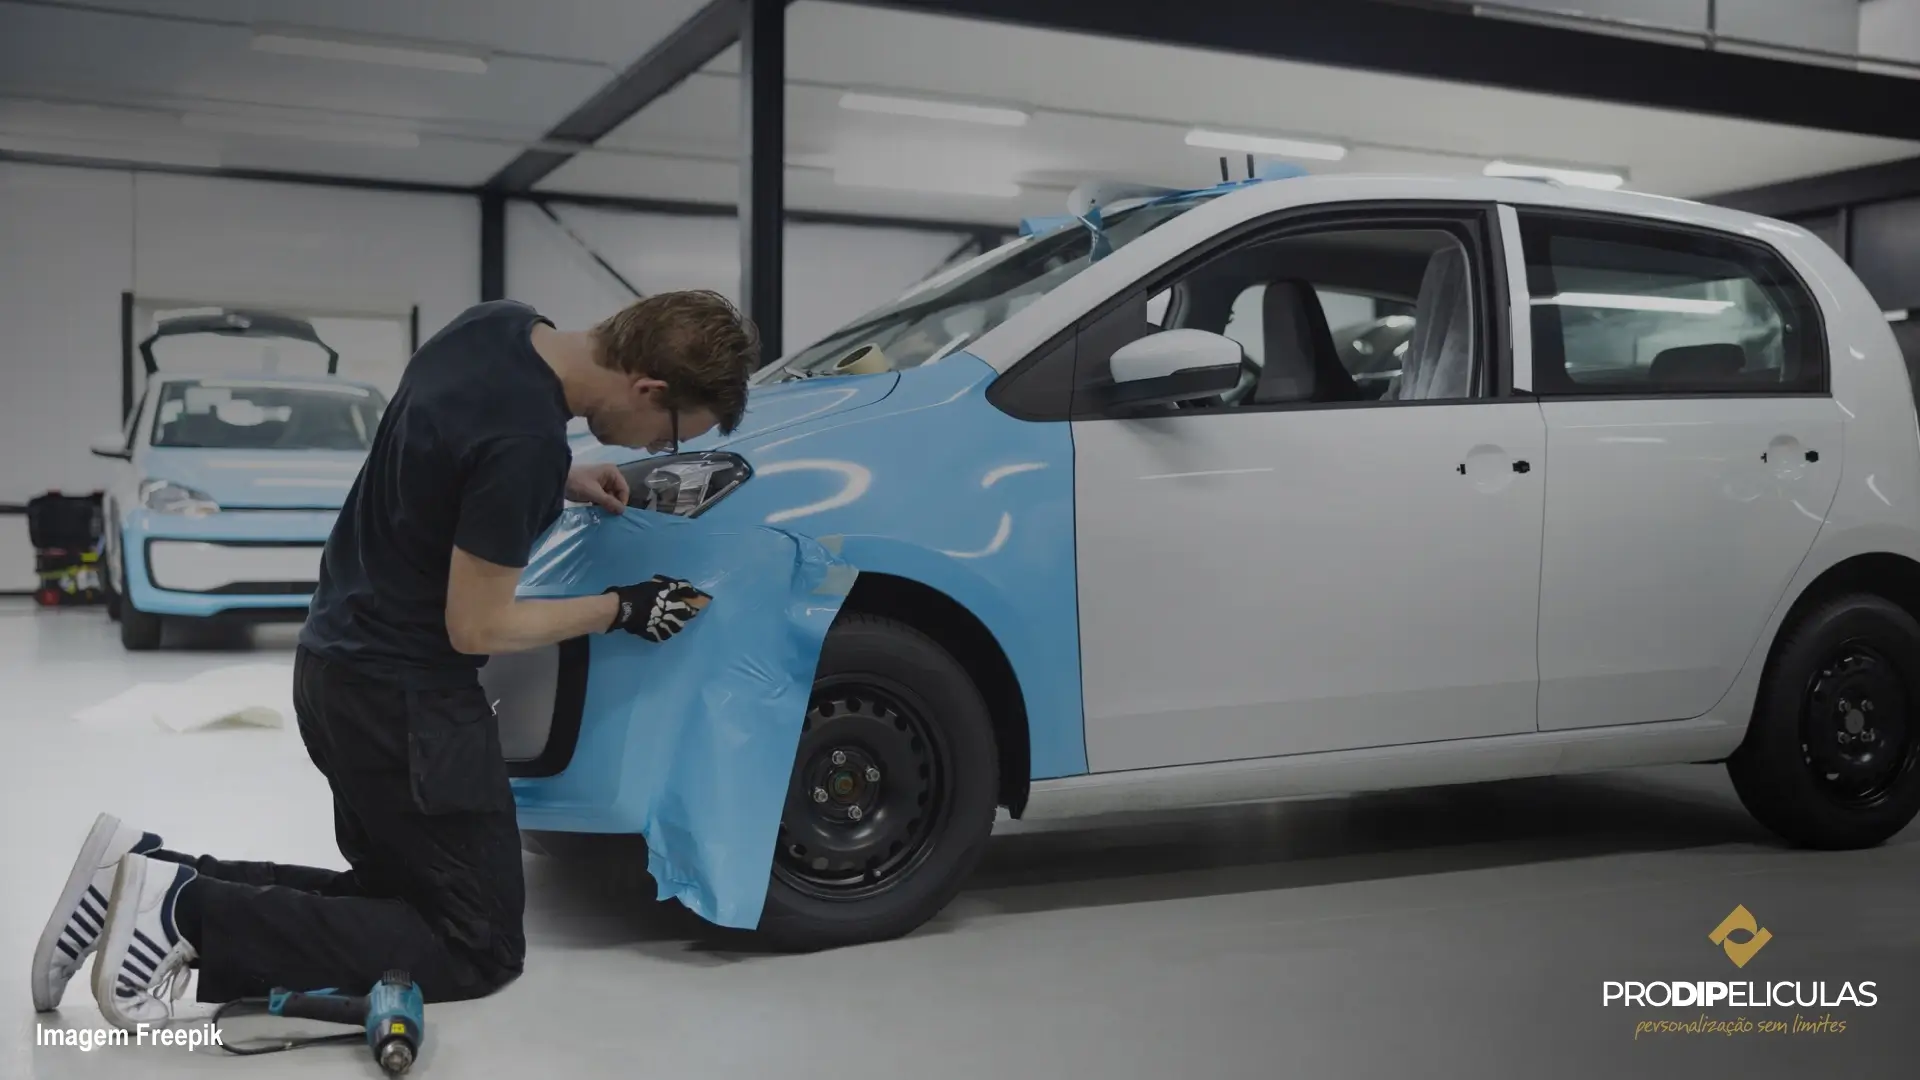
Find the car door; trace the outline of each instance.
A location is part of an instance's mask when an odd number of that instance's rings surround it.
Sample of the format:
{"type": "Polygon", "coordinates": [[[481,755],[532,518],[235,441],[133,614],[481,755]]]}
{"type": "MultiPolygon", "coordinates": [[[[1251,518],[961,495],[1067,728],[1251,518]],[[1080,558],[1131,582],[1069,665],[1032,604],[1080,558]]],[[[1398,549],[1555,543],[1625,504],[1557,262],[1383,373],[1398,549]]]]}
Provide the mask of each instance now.
{"type": "Polygon", "coordinates": [[[1409,207],[1328,222],[1283,223],[1201,254],[1080,327],[1074,417],[1077,561],[1088,760],[1100,772],[1535,731],[1535,649],[1544,431],[1537,403],[1494,393],[1492,358],[1504,348],[1503,316],[1487,257],[1490,220],[1478,210],[1409,207]],[[1106,363],[1120,346],[1165,329],[1224,331],[1242,344],[1248,371],[1221,399],[1143,412],[1102,409],[1100,388],[1113,382],[1106,363]],[[1367,388],[1341,360],[1328,308],[1357,324],[1390,311],[1424,319],[1391,386],[1367,388]],[[1353,310],[1359,296],[1378,300],[1371,310],[1353,310]]]}
{"type": "Polygon", "coordinates": [[[1843,449],[1841,411],[1827,391],[1826,341],[1816,302],[1782,257],[1758,241],[1650,223],[1521,208],[1517,213],[1525,254],[1534,389],[1542,401],[1549,459],[1540,604],[1540,727],[1555,730],[1691,718],[1708,712],[1728,690],[1814,540],[1836,493],[1843,449]]]}

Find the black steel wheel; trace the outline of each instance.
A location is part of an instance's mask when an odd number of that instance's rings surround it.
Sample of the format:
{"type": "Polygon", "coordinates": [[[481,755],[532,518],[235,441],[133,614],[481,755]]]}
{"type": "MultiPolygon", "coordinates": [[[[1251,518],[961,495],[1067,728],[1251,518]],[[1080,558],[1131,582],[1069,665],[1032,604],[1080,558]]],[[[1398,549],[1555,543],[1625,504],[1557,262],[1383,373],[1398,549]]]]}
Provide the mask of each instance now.
{"type": "Polygon", "coordinates": [[[837,619],[822,652],[785,803],[759,936],[773,947],[806,950],[895,937],[909,932],[937,913],[958,892],[980,857],[990,834],[998,797],[997,755],[991,721],[981,696],[964,668],[934,641],[901,621],[855,613],[837,619]]]}
{"type": "Polygon", "coordinates": [[[817,682],[802,734],[775,855],[774,874],[800,894],[824,900],[854,900],[883,891],[923,862],[950,806],[945,790],[949,762],[945,734],[928,719],[928,711],[910,690],[874,675],[817,682]]]}
{"type": "Polygon", "coordinates": [[[1914,710],[1920,703],[1920,621],[1900,606],[1873,594],[1853,594],[1829,599],[1796,619],[1776,643],[1745,742],[1728,761],[1729,773],[1744,804],[1762,824],[1792,842],[1819,848],[1855,848],[1879,844],[1905,827],[1920,810],[1920,736],[1914,710]]]}
{"type": "Polygon", "coordinates": [[[1803,755],[1807,767],[1830,796],[1846,806],[1866,808],[1885,800],[1914,760],[1911,709],[1908,688],[1897,667],[1869,642],[1856,639],[1844,642],[1809,680],[1802,718],[1803,755]]]}

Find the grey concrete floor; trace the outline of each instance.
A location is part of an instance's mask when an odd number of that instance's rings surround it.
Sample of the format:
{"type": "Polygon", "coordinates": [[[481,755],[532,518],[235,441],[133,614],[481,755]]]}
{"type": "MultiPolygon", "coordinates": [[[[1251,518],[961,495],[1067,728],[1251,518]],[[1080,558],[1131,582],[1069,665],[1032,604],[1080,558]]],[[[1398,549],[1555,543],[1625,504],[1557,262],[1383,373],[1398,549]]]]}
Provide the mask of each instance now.
{"type": "MultiPolygon", "coordinates": [[[[1675,768],[1054,824],[1001,823],[982,871],[948,912],[904,940],[808,956],[768,956],[597,870],[529,856],[528,973],[493,999],[432,1008],[421,1078],[501,1075],[832,1078],[853,1076],[1202,1078],[1539,1077],[1910,1077],[1920,1074],[1920,830],[1870,852],[1814,853],[1783,849],[1747,819],[1718,767],[1675,768]],[[1601,1004],[1604,980],[1695,980],[1875,984],[1875,1007],[1631,1009],[1601,1004]],[[1705,1014],[1719,1020],[1843,1019],[1844,1032],[1639,1035],[1637,1022],[1705,1014]],[[1746,905],[1774,938],[1739,970],[1707,935],[1737,905],[1746,905]]],[[[0,969],[18,973],[0,997],[0,1076],[379,1076],[361,1049],[324,1048],[248,1061],[166,1047],[79,1049],[40,1045],[43,1029],[101,1023],[82,976],[57,1015],[33,1015],[23,979],[35,935],[92,813],[106,808],[186,849],[335,866],[325,785],[309,767],[292,729],[175,733],[136,723],[80,724],[72,713],[145,681],[177,681],[221,666],[290,663],[290,632],[200,636],[156,654],[125,655],[98,612],[46,613],[0,601],[0,674],[9,692],[0,791],[7,869],[0,877],[0,969]]]]}

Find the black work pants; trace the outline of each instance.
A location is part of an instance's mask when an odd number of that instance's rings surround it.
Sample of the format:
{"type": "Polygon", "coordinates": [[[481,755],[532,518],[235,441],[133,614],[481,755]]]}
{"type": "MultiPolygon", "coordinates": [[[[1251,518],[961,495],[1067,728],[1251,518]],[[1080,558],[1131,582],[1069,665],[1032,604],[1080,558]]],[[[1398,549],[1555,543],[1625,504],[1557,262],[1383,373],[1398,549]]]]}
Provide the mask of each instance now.
{"type": "Polygon", "coordinates": [[[299,729],[310,757],[332,787],[337,843],[351,870],[339,871],[163,853],[160,857],[195,866],[201,919],[198,999],[210,1003],[266,994],[275,987],[365,992],[388,970],[406,969],[429,1002],[483,997],[520,974],[524,956],[524,887],[516,817],[493,712],[477,684],[424,690],[368,675],[300,649],[296,657],[294,700],[299,729]]]}

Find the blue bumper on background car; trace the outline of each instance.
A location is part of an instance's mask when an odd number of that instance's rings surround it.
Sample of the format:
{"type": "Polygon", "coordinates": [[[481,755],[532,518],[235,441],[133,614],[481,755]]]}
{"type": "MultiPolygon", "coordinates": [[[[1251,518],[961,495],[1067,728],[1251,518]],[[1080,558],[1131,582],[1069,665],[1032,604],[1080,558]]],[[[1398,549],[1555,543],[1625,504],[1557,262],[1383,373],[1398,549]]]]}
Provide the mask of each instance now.
{"type": "Polygon", "coordinates": [[[204,617],[237,612],[282,613],[292,620],[307,610],[317,579],[320,553],[338,515],[334,510],[272,510],[223,512],[197,517],[140,509],[120,524],[125,590],[135,609],[153,615],[204,617]]]}
{"type": "Polygon", "coordinates": [[[625,634],[594,635],[561,646],[491,659],[481,675],[498,715],[523,829],[644,835],[660,899],[676,898],[700,916],[722,926],[752,928],[758,924],[811,686],[826,635],[856,576],[820,542],[765,526],[723,527],[641,510],[615,516],[583,507],[568,509],[539,545],[519,589],[522,597],[586,596],[662,573],[691,580],[715,599],[679,636],[659,645],[625,634]]]}

